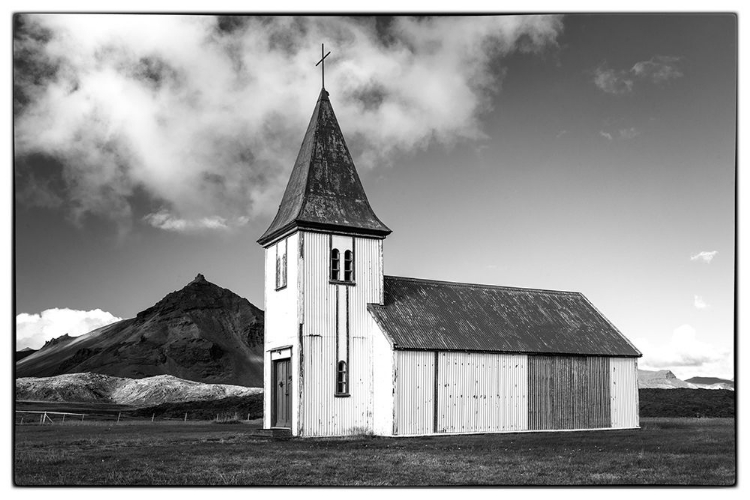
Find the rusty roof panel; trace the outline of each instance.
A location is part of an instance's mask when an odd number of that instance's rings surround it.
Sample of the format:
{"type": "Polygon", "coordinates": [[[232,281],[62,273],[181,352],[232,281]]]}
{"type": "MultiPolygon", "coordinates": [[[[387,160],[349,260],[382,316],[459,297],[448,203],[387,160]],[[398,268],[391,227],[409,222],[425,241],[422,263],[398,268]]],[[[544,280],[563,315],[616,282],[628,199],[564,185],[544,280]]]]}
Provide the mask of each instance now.
{"type": "Polygon", "coordinates": [[[369,203],[329,100],[327,91],[323,89],[318,99],[299,152],[277,214],[270,226],[257,242],[265,245],[293,227],[338,228],[357,233],[385,236],[391,232],[375,215],[369,203]]]}
{"type": "Polygon", "coordinates": [[[389,276],[384,277],[384,305],[369,304],[368,308],[376,321],[397,349],[446,350],[613,356],[641,356],[640,352],[580,293],[455,283],[389,276]]]}

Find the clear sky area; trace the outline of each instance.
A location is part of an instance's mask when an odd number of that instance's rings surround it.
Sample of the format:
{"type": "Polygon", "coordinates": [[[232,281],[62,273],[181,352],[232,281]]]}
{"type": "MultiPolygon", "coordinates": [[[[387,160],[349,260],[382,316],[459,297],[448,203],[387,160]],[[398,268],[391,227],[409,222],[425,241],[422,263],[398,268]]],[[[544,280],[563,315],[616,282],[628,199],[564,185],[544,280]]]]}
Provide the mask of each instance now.
{"type": "Polygon", "coordinates": [[[213,16],[31,15],[15,17],[14,52],[15,241],[16,348],[35,347],[62,333],[81,334],[115,319],[132,317],[200,274],[263,308],[263,250],[256,242],[274,217],[321,87],[321,42],[326,45],[325,86],[374,212],[393,232],[384,243],[385,274],[451,281],[582,292],[643,354],[640,369],[670,369],[680,378],[703,375],[734,379],[735,178],[737,114],[737,18],[732,15],[577,15],[531,17],[489,16],[421,18],[385,17],[280,17],[218,18],[213,16]]]}

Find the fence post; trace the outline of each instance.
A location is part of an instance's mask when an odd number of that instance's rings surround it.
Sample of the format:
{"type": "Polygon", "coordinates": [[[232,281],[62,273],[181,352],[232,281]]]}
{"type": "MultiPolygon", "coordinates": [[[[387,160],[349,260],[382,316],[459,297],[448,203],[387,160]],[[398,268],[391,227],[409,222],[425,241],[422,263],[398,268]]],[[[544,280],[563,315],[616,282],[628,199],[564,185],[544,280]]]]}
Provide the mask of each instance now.
{"type": "Polygon", "coordinates": [[[40,417],[40,426],[43,422],[43,420],[44,416],[42,414],[40,417]]]}
{"type": "Polygon", "coordinates": [[[153,415],[152,413],[152,417],[151,421],[152,423],[154,422],[155,412],[153,415]]]}
{"type": "Polygon", "coordinates": [[[63,414],[62,419],[63,424],[65,420],[65,414],[63,414]]]}
{"type": "Polygon", "coordinates": [[[118,412],[117,424],[118,422],[119,424],[121,413],[122,412],[118,412]]]}
{"type": "Polygon", "coordinates": [[[186,411],[184,418],[184,422],[188,421],[187,420],[187,415],[188,415],[186,411]]]}

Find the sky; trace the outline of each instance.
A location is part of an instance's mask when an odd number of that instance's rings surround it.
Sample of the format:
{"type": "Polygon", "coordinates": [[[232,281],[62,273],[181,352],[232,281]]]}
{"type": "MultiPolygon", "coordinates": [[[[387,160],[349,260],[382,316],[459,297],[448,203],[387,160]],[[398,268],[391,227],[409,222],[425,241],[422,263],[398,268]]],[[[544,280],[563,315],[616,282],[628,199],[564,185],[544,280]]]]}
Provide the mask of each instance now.
{"type": "Polygon", "coordinates": [[[263,251],[256,241],[273,219],[320,89],[320,43],[326,43],[326,88],[373,210],[394,232],[385,239],[385,273],[443,280],[582,292],[642,353],[640,369],[669,369],[682,379],[700,375],[734,378],[735,167],[737,48],[736,19],[733,15],[608,15],[348,18],[80,15],[26,15],[16,18],[13,101],[16,348],[35,347],[62,333],[81,334],[110,321],[132,317],[200,274],[263,308],[263,251]]]}

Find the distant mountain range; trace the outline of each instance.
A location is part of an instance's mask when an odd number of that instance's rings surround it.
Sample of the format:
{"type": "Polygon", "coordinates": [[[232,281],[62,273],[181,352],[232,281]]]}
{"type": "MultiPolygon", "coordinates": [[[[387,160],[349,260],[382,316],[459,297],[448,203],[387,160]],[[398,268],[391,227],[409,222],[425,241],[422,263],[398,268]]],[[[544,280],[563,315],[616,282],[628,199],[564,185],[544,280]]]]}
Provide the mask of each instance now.
{"type": "Polygon", "coordinates": [[[76,337],[66,335],[50,340],[40,349],[26,354],[16,353],[16,377],[50,377],[63,374],[84,373],[98,373],[115,377],[137,379],[162,375],[169,375],[191,381],[212,384],[225,384],[249,387],[263,387],[263,311],[232,292],[209,282],[200,274],[181,290],[170,293],[153,306],[137,314],[135,318],[126,319],[76,337]]]}
{"type": "Polygon", "coordinates": [[[723,389],[734,390],[734,382],[730,380],[722,379],[714,377],[694,377],[685,381],[679,379],[669,370],[650,371],[644,370],[638,370],[638,384],[639,388],[675,389],[678,388],[701,389],[723,389]]]}

